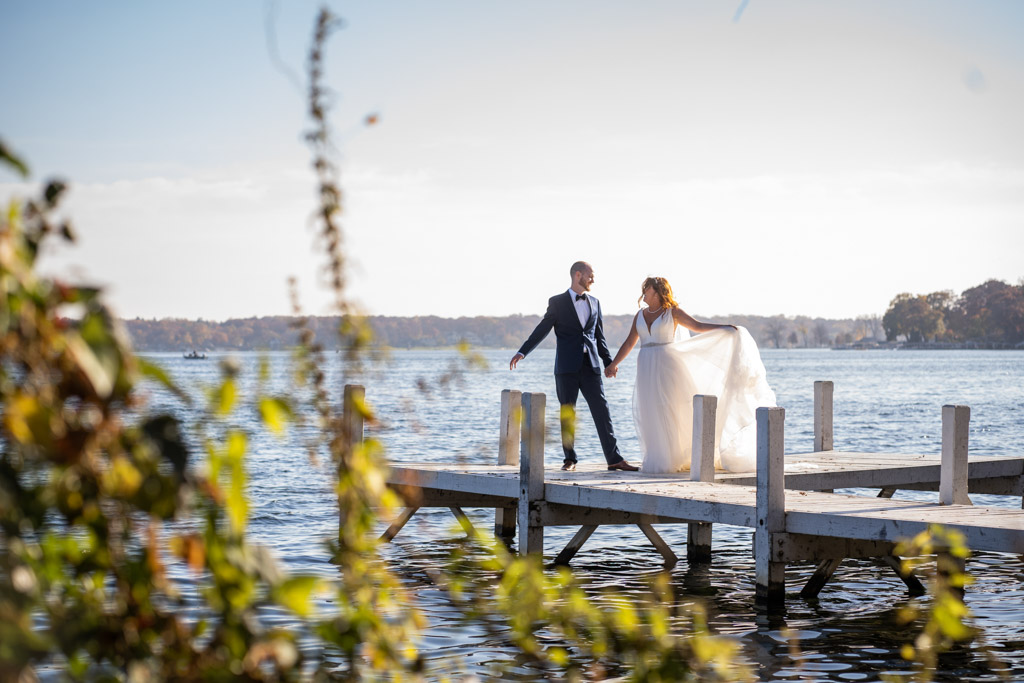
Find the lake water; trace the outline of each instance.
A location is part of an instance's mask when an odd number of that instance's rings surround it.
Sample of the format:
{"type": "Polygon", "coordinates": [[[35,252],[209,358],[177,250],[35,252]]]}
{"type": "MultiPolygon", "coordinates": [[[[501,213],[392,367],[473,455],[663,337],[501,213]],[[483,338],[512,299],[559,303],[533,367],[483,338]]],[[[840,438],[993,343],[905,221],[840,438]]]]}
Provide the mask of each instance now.
{"type": "MultiPolygon", "coordinates": [[[[970,453],[982,455],[1020,455],[1024,446],[1024,352],[764,350],[763,355],[770,382],[786,412],[786,450],[812,451],[814,380],[835,382],[835,449],[938,454],[941,442],[941,406],[953,403],[971,406],[970,453]]],[[[910,600],[900,579],[873,560],[846,560],[815,601],[796,596],[812,567],[789,566],[787,613],[770,619],[754,611],[754,567],[749,530],[716,525],[711,568],[690,569],[683,558],[670,574],[679,601],[701,600],[708,609],[711,629],[740,639],[744,656],[763,680],[875,681],[885,673],[909,680],[912,668],[900,657],[900,647],[914,636],[895,625],[895,610],[910,600]],[[783,635],[785,628],[799,636],[795,650],[783,635]]],[[[451,373],[459,364],[455,351],[393,351],[388,361],[369,365],[358,375],[342,371],[340,355],[329,356],[329,382],[339,390],[343,382],[363,383],[381,422],[370,430],[384,442],[391,460],[488,463],[496,460],[500,395],[504,387],[548,394],[548,464],[560,463],[551,351],[536,351],[512,373],[507,366],[513,351],[483,351],[488,367],[451,373]]],[[[252,540],[270,546],[290,571],[337,578],[322,541],[336,535],[337,515],[327,463],[311,464],[301,444],[302,429],[282,440],[260,430],[250,405],[233,418],[250,432],[249,481],[252,540]]],[[[509,659],[509,650],[491,635],[463,625],[446,598],[427,578],[427,569],[443,565],[457,537],[448,510],[421,510],[383,554],[396,572],[413,590],[430,621],[424,644],[431,660],[459,659],[468,670],[483,672],[489,662],[509,659]]],[[[1020,556],[979,552],[967,564],[976,579],[965,599],[985,637],[943,658],[937,681],[1000,681],[989,667],[981,643],[1010,667],[1010,680],[1024,680],[1024,562],[1020,556]]],[[[639,595],[661,567],[660,558],[636,527],[599,528],[572,562],[575,573],[598,600],[606,587],[639,595]]],[[[635,353],[605,388],[624,457],[638,463],[639,451],[630,415],[635,353]]],[[[217,377],[217,354],[206,361],[186,361],[176,354],[153,354],[178,382],[188,387],[211,386],[217,377]]],[[[593,424],[581,406],[576,445],[582,461],[603,461],[593,424]]],[[[260,354],[240,354],[245,395],[253,395],[260,354]]],[[[551,559],[575,532],[571,528],[546,529],[545,554],[551,559]]],[[[270,354],[273,389],[286,389],[288,354],[270,354]]],[[[685,558],[685,526],[660,527],[665,540],[685,558]]],[[[1020,507],[1020,498],[973,496],[975,504],[1020,507]]],[[[152,402],[190,418],[188,410],[156,392],[152,402]]],[[[470,516],[482,529],[493,523],[493,510],[469,510],[470,516]]],[[[511,674],[518,680],[535,680],[539,673],[519,666],[511,674]]],[[[898,492],[896,498],[935,499],[934,493],[898,492]]],[[[287,614],[270,614],[272,620],[288,623],[287,614]]],[[[184,572],[176,578],[188,584],[193,579],[184,572]]]]}

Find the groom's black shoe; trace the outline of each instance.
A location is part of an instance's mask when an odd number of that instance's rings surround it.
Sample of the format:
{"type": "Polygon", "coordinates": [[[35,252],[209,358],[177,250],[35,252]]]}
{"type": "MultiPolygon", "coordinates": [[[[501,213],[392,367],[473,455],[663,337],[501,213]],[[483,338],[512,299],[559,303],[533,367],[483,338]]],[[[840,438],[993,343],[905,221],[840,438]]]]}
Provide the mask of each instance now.
{"type": "Polygon", "coordinates": [[[560,469],[563,471],[567,471],[571,472],[576,470],[576,463],[572,462],[565,462],[560,469]]]}
{"type": "Polygon", "coordinates": [[[640,467],[632,465],[625,460],[622,460],[618,462],[608,466],[607,470],[634,471],[639,471],[640,467]]]}

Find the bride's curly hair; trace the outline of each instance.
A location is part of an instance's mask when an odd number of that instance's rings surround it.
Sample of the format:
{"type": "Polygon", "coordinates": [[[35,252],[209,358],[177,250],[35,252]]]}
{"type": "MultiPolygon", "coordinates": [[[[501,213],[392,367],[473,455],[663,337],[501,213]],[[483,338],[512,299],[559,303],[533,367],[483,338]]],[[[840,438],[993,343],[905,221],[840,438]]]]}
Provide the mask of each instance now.
{"type": "Polygon", "coordinates": [[[664,308],[673,308],[678,306],[678,301],[674,298],[671,286],[665,278],[661,277],[649,277],[644,280],[641,289],[641,296],[637,303],[642,306],[643,302],[643,294],[649,286],[653,288],[660,298],[664,308]]]}

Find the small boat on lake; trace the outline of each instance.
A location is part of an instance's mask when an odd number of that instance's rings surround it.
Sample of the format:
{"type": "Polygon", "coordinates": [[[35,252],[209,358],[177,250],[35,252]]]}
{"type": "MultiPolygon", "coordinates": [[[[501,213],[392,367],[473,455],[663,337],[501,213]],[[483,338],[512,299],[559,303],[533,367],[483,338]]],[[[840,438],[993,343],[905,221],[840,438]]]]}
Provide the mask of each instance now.
{"type": "Polygon", "coordinates": [[[194,349],[189,353],[183,354],[183,359],[194,360],[205,360],[208,356],[204,353],[200,354],[194,349]]]}

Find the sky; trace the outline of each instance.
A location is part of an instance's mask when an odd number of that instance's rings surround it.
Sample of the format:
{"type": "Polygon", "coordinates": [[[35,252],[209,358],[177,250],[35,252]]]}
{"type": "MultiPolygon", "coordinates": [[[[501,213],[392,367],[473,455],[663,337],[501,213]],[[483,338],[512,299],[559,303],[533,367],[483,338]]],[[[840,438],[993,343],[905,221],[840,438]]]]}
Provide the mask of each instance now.
{"type": "MultiPolygon", "coordinates": [[[[635,312],[640,284],[650,274],[669,278],[684,309],[695,315],[803,315],[839,318],[882,313],[898,292],[961,291],[995,277],[1016,284],[1024,273],[1024,4],[1012,0],[804,1],[793,0],[481,2],[469,0],[328,2],[345,23],[326,45],[325,80],[332,91],[330,118],[344,193],[345,248],[351,261],[349,294],[368,314],[464,316],[543,313],[547,298],[567,287],[573,261],[590,261],[605,314],[635,312]]],[[[65,210],[80,235],[75,247],[55,246],[41,260],[46,273],[104,286],[121,317],[208,319],[290,314],[287,279],[297,277],[304,312],[330,313],[313,223],[316,194],[306,143],[305,64],[318,3],[230,0],[163,3],[0,0],[0,136],[33,170],[27,181],[0,169],[0,200],[30,196],[48,177],[61,176],[72,184],[65,210]]]]}

